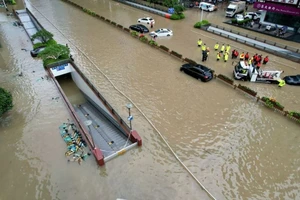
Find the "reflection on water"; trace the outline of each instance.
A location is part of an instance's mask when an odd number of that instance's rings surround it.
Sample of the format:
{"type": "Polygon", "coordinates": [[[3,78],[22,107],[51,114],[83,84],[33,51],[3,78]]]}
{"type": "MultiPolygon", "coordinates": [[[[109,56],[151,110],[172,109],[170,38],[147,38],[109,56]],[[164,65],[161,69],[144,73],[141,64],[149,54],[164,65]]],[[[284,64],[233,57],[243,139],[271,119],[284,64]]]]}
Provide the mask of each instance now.
{"type": "MultiPolygon", "coordinates": [[[[41,15],[42,13],[65,34],[67,38],[81,48],[98,66],[93,65],[77,51],[76,61],[86,75],[124,119],[128,115],[126,107],[127,99],[114,89],[100,71],[104,72],[120,90],[124,92],[136,103],[163,134],[179,156],[201,182],[219,199],[300,199],[297,185],[300,181],[298,172],[299,155],[297,151],[299,140],[297,135],[299,127],[294,123],[234,90],[216,80],[206,83],[199,82],[178,71],[182,63],[143,44],[107,24],[95,19],[60,1],[40,1],[32,0],[31,2],[41,13],[31,7],[33,12],[46,29],[53,33],[58,41],[64,44],[70,42],[41,15]]],[[[34,198],[51,196],[62,199],[87,198],[93,199],[100,196],[105,199],[125,198],[130,199],[171,199],[207,199],[206,195],[177,162],[153,129],[140,113],[135,108],[131,109],[134,116],[133,127],[138,130],[143,139],[144,147],[132,151],[110,162],[103,168],[97,169],[92,159],[80,166],[67,164],[63,154],[65,147],[56,129],[68,116],[62,101],[52,101],[58,94],[51,81],[37,81],[44,72],[41,67],[38,75],[32,75],[30,66],[27,71],[32,80],[19,90],[28,92],[23,99],[29,99],[30,110],[21,109],[20,113],[29,113],[31,121],[19,122],[24,135],[18,137],[21,154],[16,160],[31,163],[27,170],[34,181],[30,184],[36,186],[36,190],[28,191],[28,197],[34,198]],[[94,187],[84,187],[88,184],[94,187]],[[49,89],[45,90],[46,84],[49,89]]],[[[159,25],[172,28],[175,34],[170,40],[160,40],[159,42],[187,55],[191,55],[192,59],[199,60],[200,49],[187,47],[195,46],[198,36],[187,32],[191,28],[182,22],[175,22],[162,18],[156,17],[156,29],[159,25]],[[186,31],[184,41],[182,29],[186,31]]],[[[101,14],[125,25],[133,24],[139,16],[144,16],[145,12],[110,1],[79,1],[86,7],[91,8],[101,14]]],[[[299,93],[295,92],[295,87],[285,87],[280,90],[275,86],[259,84],[244,83],[265,96],[274,96],[285,104],[289,108],[299,108],[299,93]]],[[[207,64],[214,66],[217,71],[230,75],[233,71],[230,63],[217,63],[210,58],[207,64]]],[[[39,64],[24,56],[22,61],[39,69],[39,64]]],[[[211,47],[215,41],[205,36],[211,47]]],[[[11,131],[19,129],[10,127],[11,131]]],[[[243,46],[250,51],[255,50],[243,46]]],[[[18,61],[15,66],[21,66],[18,61]]],[[[13,176],[12,181],[18,180],[13,176]]]]}

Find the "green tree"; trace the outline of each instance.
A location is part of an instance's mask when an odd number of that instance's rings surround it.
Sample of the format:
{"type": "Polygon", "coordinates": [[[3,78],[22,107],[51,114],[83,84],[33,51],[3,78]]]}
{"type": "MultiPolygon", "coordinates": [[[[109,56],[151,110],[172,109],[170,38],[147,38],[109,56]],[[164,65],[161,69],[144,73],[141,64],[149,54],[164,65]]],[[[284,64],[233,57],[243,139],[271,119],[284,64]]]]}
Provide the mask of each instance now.
{"type": "Polygon", "coordinates": [[[169,8],[174,8],[175,5],[178,5],[178,0],[164,0],[163,5],[169,8]]]}
{"type": "Polygon", "coordinates": [[[9,110],[12,109],[13,106],[12,101],[12,97],[11,93],[0,87],[0,116],[9,110]]]}
{"type": "Polygon", "coordinates": [[[179,15],[182,14],[185,9],[182,5],[175,5],[174,8],[175,13],[179,15]]]}
{"type": "Polygon", "coordinates": [[[40,30],[31,37],[32,41],[36,39],[39,39],[42,43],[46,43],[49,40],[53,38],[53,34],[44,29],[42,29],[40,30]]]}
{"type": "Polygon", "coordinates": [[[155,7],[155,3],[156,4],[160,1],[156,0],[147,0],[147,3],[148,1],[151,5],[153,3],[154,8],[155,7]]]}
{"type": "Polygon", "coordinates": [[[49,46],[44,49],[43,51],[38,54],[38,57],[42,58],[43,60],[52,59],[56,60],[62,57],[65,57],[69,55],[70,53],[70,52],[69,48],[63,45],[59,44],[56,44],[49,46]]]}

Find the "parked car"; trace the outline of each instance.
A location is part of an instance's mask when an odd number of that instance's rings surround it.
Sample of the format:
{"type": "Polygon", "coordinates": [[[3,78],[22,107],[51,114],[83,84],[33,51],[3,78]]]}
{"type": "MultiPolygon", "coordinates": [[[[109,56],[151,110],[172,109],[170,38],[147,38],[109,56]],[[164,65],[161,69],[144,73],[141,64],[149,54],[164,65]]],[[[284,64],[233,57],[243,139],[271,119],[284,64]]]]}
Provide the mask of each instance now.
{"type": "Polygon", "coordinates": [[[236,17],[237,21],[243,21],[244,20],[244,16],[241,14],[236,14],[235,19],[236,17]]]}
{"type": "Polygon", "coordinates": [[[168,36],[172,36],[173,34],[172,30],[167,29],[165,28],[161,28],[163,29],[159,29],[155,31],[152,31],[150,34],[151,37],[157,36],[155,37],[168,36]]]}
{"type": "Polygon", "coordinates": [[[245,16],[243,17],[246,19],[259,20],[261,16],[260,15],[259,13],[255,12],[247,12],[245,16]]]}
{"type": "Polygon", "coordinates": [[[151,21],[154,25],[155,24],[155,20],[153,18],[149,17],[143,17],[145,18],[140,18],[136,21],[139,23],[151,24],[151,21]]]}
{"type": "Polygon", "coordinates": [[[286,84],[293,85],[299,85],[300,87],[300,74],[292,76],[287,76],[283,78],[285,80],[286,84]]]}
{"type": "Polygon", "coordinates": [[[36,49],[35,49],[31,51],[30,52],[32,57],[37,57],[39,53],[45,49],[45,47],[41,47],[36,49]]]}
{"type": "Polygon", "coordinates": [[[217,10],[217,8],[214,4],[203,2],[202,1],[199,5],[200,10],[208,11],[211,12],[217,10]]]}
{"type": "Polygon", "coordinates": [[[128,28],[130,29],[141,33],[148,33],[149,31],[149,29],[145,26],[141,24],[135,24],[137,25],[132,25],[128,28]]]}
{"type": "Polygon", "coordinates": [[[213,77],[213,73],[214,71],[209,68],[199,64],[195,65],[189,64],[184,64],[180,69],[180,71],[182,71],[191,76],[197,79],[203,81],[201,82],[206,82],[210,81],[213,77]]]}

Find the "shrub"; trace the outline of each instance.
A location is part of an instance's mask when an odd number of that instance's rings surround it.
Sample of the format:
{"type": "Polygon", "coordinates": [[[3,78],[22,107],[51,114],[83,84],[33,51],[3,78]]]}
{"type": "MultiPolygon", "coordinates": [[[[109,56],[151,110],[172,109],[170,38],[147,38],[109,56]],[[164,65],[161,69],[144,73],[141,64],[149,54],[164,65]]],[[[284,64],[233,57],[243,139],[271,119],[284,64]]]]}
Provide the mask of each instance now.
{"type": "Polygon", "coordinates": [[[151,40],[150,39],[149,44],[154,46],[158,46],[157,42],[153,41],[155,40],[151,40]]]}
{"type": "Polygon", "coordinates": [[[11,93],[0,87],[0,116],[9,110],[11,110],[13,106],[12,100],[13,101],[11,93]]]}
{"type": "Polygon", "coordinates": [[[132,31],[131,34],[131,36],[137,37],[139,35],[138,32],[134,31],[132,31]]]}
{"type": "Polygon", "coordinates": [[[224,75],[220,74],[217,76],[217,77],[223,80],[224,80],[229,83],[232,84],[234,83],[234,80],[224,75]]]}
{"type": "Polygon", "coordinates": [[[112,21],[111,20],[111,24],[116,26],[116,22],[112,21]]]}
{"type": "Polygon", "coordinates": [[[50,63],[56,62],[63,59],[69,58],[70,51],[69,48],[63,45],[59,44],[54,44],[56,45],[52,45],[48,46],[42,51],[38,54],[38,57],[43,59],[44,65],[45,66],[50,63]]]}
{"type": "Polygon", "coordinates": [[[148,38],[144,36],[143,36],[139,38],[140,41],[148,43],[146,42],[148,42],[148,38]]]}
{"type": "Polygon", "coordinates": [[[196,65],[198,63],[196,62],[195,61],[188,58],[183,59],[188,63],[193,64],[191,65],[196,65]]]}
{"type": "Polygon", "coordinates": [[[35,43],[37,44],[33,44],[33,49],[36,49],[41,47],[45,47],[47,45],[43,43],[35,43]]]}
{"type": "Polygon", "coordinates": [[[194,28],[201,28],[202,26],[206,26],[211,24],[206,20],[204,20],[197,22],[194,26],[194,28]]]}
{"type": "Polygon", "coordinates": [[[298,119],[300,119],[300,113],[299,112],[291,111],[293,112],[289,112],[289,115],[294,117],[298,119]]]}
{"type": "Polygon", "coordinates": [[[126,28],[124,28],[124,31],[129,32],[130,32],[130,29],[126,28]]]}
{"type": "Polygon", "coordinates": [[[42,43],[46,43],[49,40],[53,38],[53,34],[44,29],[42,29],[40,30],[33,35],[31,36],[31,40],[34,41],[35,39],[39,39],[42,43]]]}
{"type": "Polygon", "coordinates": [[[182,58],[182,55],[174,51],[171,51],[171,54],[176,56],[177,57],[182,58]]]}
{"type": "Polygon", "coordinates": [[[283,106],[278,102],[274,99],[273,98],[263,97],[260,99],[265,102],[268,107],[273,108],[275,106],[280,109],[283,110],[284,108],[284,106],[283,106]]]}
{"type": "Polygon", "coordinates": [[[232,24],[236,24],[237,23],[237,19],[232,19],[231,22],[232,24]]]}
{"type": "Polygon", "coordinates": [[[160,48],[166,51],[170,51],[168,50],[170,49],[162,45],[160,45],[160,48]]]}
{"type": "Polygon", "coordinates": [[[184,17],[186,16],[182,13],[178,14],[175,13],[171,15],[170,19],[174,20],[178,20],[186,18],[184,17]]]}
{"type": "Polygon", "coordinates": [[[255,96],[257,95],[257,92],[245,86],[239,84],[238,87],[239,88],[255,96]]]}

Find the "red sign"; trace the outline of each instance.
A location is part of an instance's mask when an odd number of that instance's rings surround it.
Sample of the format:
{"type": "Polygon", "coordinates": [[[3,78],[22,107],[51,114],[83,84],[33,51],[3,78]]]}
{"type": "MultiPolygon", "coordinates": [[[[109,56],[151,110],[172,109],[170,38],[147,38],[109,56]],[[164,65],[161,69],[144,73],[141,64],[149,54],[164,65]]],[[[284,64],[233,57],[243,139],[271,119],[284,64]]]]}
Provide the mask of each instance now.
{"type": "Polygon", "coordinates": [[[254,4],[254,8],[261,10],[264,10],[272,12],[276,12],[285,14],[292,15],[300,16],[300,9],[296,7],[286,6],[280,4],[268,3],[255,2],[254,4]]]}

